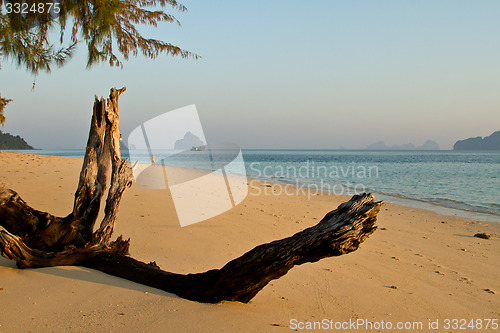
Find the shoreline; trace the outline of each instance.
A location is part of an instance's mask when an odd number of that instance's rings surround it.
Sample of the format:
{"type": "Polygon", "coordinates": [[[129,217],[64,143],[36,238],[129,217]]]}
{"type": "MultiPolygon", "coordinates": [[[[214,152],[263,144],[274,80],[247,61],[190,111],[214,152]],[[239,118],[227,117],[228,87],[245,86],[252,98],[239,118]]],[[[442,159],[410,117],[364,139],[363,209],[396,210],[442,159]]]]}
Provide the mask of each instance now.
{"type": "MultiPolygon", "coordinates": [[[[485,213],[474,211],[469,211],[440,205],[427,201],[414,198],[405,198],[394,195],[384,194],[379,193],[376,191],[370,192],[368,193],[373,193],[376,197],[384,202],[415,209],[427,210],[440,215],[472,220],[480,222],[496,223],[500,223],[500,215],[485,213]]],[[[299,186],[281,181],[276,179],[261,179],[248,177],[247,179],[261,182],[293,187],[296,188],[303,188],[308,189],[308,186],[299,186]]],[[[321,193],[322,195],[350,197],[357,193],[342,193],[340,194],[314,188],[314,194],[310,194],[309,197],[316,195],[316,193],[321,193]]]]}
{"type": "MultiPolygon", "coordinates": [[[[428,210],[446,216],[452,216],[467,219],[492,223],[500,223],[500,215],[492,213],[488,213],[479,211],[446,206],[427,200],[416,198],[407,197],[401,194],[392,194],[380,193],[373,189],[372,193],[385,202],[389,202],[411,208],[428,210]]],[[[295,184],[278,179],[268,178],[253,178],[246,175],[247,180],[253,180],[288,186],[313,189],[313,185],[298,185],[300,179],[296,180],[295,184]]],[[[350,197],[356,193],[347,191],[340,194],[314,188],[315,193],[319,191],[324,194],[333,195],[344,195],[350,197]]],[[[24,151],[4,151],[22,154],[30,154],[34,150],[26,150],[24,151]]],[[[59,155],[31,154],[33,155],[52,156],[69,157],[82,159],[82,157],[59,155]]],[[[85,150],[77,149],[69,150],[61,150],[61,152],[73,152],[77,151],[84,154],[85,150]]],[[[441,151],[415,151],[418,152],[442,152],[441,151]]],[[[246,149],[249,151],[262,151],[254,149],[246,149]]],[[[353,150],[356,151],[362,151],[371,152],[371,150],[353,150]]],[[[265,151],[272,151],[276,149],[262,150],[265,151]]],[[[281,151],[296,151],[294,150],[278,150],[281,151]]],[[[444,150],[442,151],[449,152],[454,150],[444,150]]],[[[312,150],[315,151],[327,151],[325,150],[312,150]]],[[[310,151],[308,150],[298,150],[301,151],[310,151]]],[[[175,169],[180,167],[171,167],[175,169]]],[[[336,150],[327,150],[330,151],[338,151],[336,150]]]]}
{"type": "MultiPolygon", "coordinates": [[[[424,200],[413,198],[403,198],[396,195],[382,194],[374,191],[368,193],[373,193],[376,197],[386,203],[390,203],[410,208],[431,211],[440,215],[472,220],[479,222],[500,223],[500,215],[479,212],[477,211],[469,211],[440,205],[424,200]]],[[[295,190],[289,191],[282,188],[278,194],[268,191],[266,195],[278,195],[290,193],[291,196],[298,195],[306,195],[308,199],[319,194],[329,196],[344,197],[347,201],[354,195],[359,193],[352,192],[348,193],[335,193],[314,188],[310,185],[298,186],[298,178],[296,184],[289,183],[279,179],[258,178],[254,178],[242,175],[230,175],[233,177],[240,178],[246,178],[249,184],[254,181],[262,183],[269,183],[286,187],[291,187],[295,190]]],[[[191,172],[206,172],[206,170],[184,168],[180,167],[167,166],[167,168],[184,170],[191,172]]],[[[150,166],[144,163],[138,163],[138,165],[145,166],[150,166]]],[[[131,166],[133,164],[129,162],[131,166]]]]}

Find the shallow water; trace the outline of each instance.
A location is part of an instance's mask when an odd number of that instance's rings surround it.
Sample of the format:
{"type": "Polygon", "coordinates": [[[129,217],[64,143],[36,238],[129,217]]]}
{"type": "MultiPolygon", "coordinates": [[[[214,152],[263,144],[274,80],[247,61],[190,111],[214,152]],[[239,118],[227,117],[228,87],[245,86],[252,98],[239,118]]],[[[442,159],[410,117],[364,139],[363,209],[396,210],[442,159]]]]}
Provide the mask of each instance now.
{"type": "MultiPolygon", "coordinates": [[[[272,181],[278,184],[298,186],[309,191],[322,191],[350,195],[354,193],[367,191],[378,194],[386,200],[424,208],[445,208],[447,213],[454,212],[466,212],[468,217],[487,216],[487,220],[500,221],[500,151],[467,152],[447,151],[400,151],[278,150],[243,150],[246,172],[246,177],[272,181]]],[[[175,151],[167,151],[156,156],[157,163],[168,160],[168,165],[205,169],[207,164],[200,161],[203,154],[195,152],[191,154],[182,154],[182,159],[171,158],[175,151]]],[[[46,155],[80,157],[84,156],[85,150],[39,150],[24,152],[46,155]]],[[[150,158],[147,152],[134,152],[132,162],[150,163],[150,158]]],[[[244,175],[244,171],[241,167],[240,174],[244,175]]]]}

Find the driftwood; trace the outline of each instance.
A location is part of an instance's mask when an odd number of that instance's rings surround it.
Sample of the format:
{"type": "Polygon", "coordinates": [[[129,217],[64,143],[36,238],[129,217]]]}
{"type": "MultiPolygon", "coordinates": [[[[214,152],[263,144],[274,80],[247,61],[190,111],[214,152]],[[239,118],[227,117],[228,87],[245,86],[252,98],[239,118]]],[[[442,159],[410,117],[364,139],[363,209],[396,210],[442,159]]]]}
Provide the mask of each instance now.
{"type": "Polygon", "coordinates": [[[0,185],[0,224],[5,230],[0,231],[0,250],[3,256],[16,262],[19,268],[27,268],[72,265],[84,266],[163,290],[194,301],[213,303],[228,301],[248,302],[271,280],[280,278],[296,265],[353,252],[377,228],[374,226],[381,202],[376,202],[372,194],[357,195],[328,214],[316,225],[287,238],[258,246],[240,257],[231,261],[221,268],[195,274],[177,274],[161,270],[154,262],[147,264],[130,257],[128,253],[130,240],[123,240],[122,236],[110,243],[123,192],[132,185],[132,174],[127,159],[121,160],[120,143],[118,98],[126,89],[111,89],[109,100],[95,98],[93,114],[86,152],[75,197],[73,210],[67,217],[56,217],[29,207],[15,192],[0,185]],[[109,182],[110,186],[107,197],[104,217],[99,227],[94,231],[101,203],[109,182]]]}

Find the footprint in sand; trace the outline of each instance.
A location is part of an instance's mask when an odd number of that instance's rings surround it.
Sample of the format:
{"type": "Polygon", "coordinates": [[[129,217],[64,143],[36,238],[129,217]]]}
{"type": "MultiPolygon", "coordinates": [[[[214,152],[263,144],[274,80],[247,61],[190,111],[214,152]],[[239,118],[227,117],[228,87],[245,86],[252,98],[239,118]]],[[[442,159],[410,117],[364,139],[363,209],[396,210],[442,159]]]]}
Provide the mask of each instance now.
{"type": "Polygon", "coordinates": [[[466,282],[467,284],[471,284],[474,282],[468,278],[464,277],[460,277],[459,276],[458,281],[462,282],[466,282]]]}

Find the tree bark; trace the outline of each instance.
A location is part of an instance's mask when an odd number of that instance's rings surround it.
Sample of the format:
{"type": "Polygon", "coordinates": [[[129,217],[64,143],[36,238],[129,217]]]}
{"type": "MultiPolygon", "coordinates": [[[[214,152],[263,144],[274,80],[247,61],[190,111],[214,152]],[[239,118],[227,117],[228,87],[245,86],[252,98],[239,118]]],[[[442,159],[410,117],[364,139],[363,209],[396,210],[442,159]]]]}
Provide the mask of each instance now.
{"type": "Polygon", "coordinates": [[[110,242],[123,193],[132,183],[132,173],[127,160],[121,160],[118,98],[126,89],[112,89],[107,103],[102,99],[95,98],[91,127],[85,156],[72,212],[66,217],[56,217],[29,207],[15,192],[0,185],[0,225],[6,229],[0,232],[0,250],[3,256],[17,262],[18,267],[27,268],[72,265],[80,265],[170,292],[194,301],[213,303],[228,301],[248,302],[273,279],[277,279],[286,274],[293,266],[355,251],[359,246],[375,229],[376,216],[382,203],[376,200],[372,194],[354,195],[352,199],[326,215],[319,223],[290,237],[264,244],[227,263],[224,267],[197,274],[177,274],[162,270],[154,263],[147,264],[128,256],[129,240],[123,240],[121,236],[114,242],[110,242]],[[93,232],[102,199],[106,191],[111,166],[110,188],[106,200],[105,215],[98,229],[93,232]]]}
{"type": "Polygon", "coordinates": [[[106,120],[106,104],[103,98],[99,99],[95,95],[94,108],[86,151],[77,190],[76,190],[73,210],[69,218],[72,220],[80,220],[79,230],[83,239],[87,239],[92,233],[94,225],[99,213],[101,201],[107,186],[107,179],[111,162],[109,154],[109,147],[106,132],[107,127],[106,120]]]}

